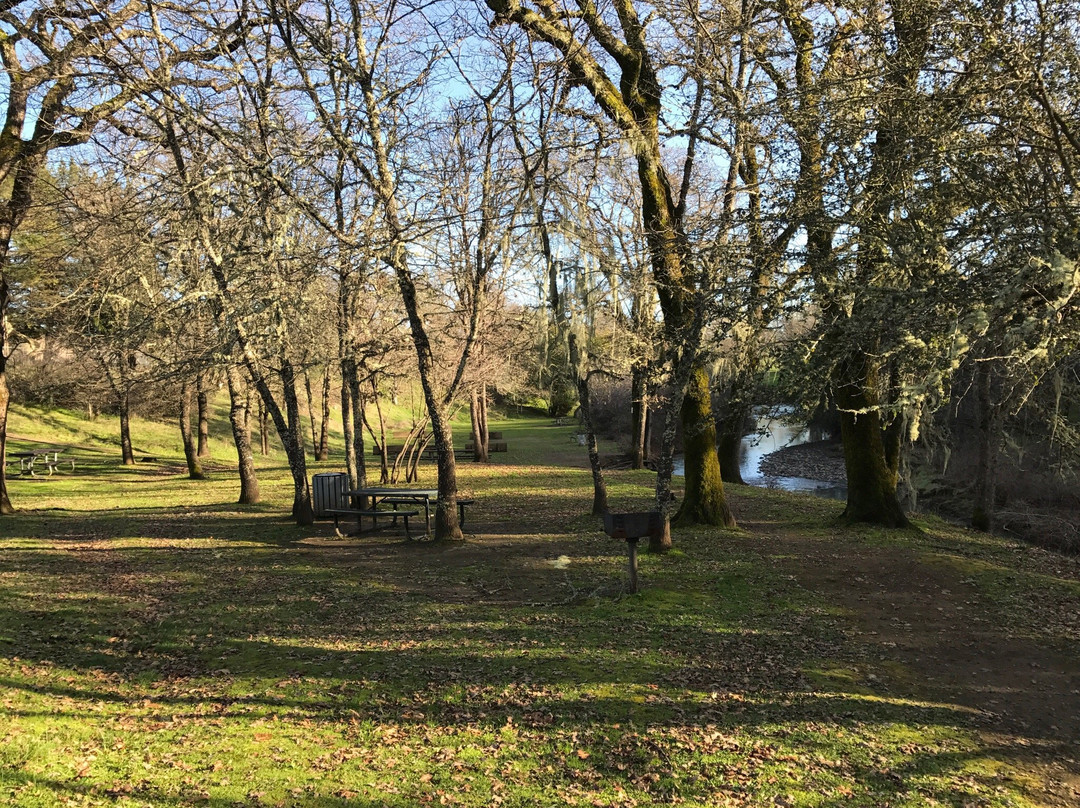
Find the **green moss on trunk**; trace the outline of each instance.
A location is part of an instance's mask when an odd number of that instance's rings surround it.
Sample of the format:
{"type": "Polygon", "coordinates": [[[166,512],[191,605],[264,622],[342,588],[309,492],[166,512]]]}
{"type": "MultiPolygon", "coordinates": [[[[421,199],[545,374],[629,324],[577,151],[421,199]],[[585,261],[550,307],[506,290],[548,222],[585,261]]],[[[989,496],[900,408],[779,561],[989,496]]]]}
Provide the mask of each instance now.
{"type": "Polygon", "coordinates": [[[726,501],[716,447],[716,431],[711,409],[711,401],[708,375],[700,365],[693,370],[684,398],[681,413],[683,432],[686,488],[683,502],[673,522],[677,525],[702,524],[735,527],[735,520],[726,501]]]}

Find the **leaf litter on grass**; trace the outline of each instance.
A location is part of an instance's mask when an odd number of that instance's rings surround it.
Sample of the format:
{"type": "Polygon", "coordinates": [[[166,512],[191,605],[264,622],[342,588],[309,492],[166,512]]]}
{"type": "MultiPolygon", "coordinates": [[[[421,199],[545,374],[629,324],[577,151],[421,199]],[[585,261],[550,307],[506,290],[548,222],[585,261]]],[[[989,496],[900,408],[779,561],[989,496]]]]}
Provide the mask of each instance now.
{"type": "MultiPolygon", "coordinates": [[[[463,480],[478,499],[476,532],[462,545],[439,547],[380,537],[343,548],[251,541],[246,518],[185,510],[142,523],[142,537],[85,514],[66,514],[74,532],[95,537],[70,552],[58,537],[12,537],[0,570],[0,696],[10,724],[0,732],[0,787],[14,805],[89,804],[448,805],[1068,805],[1067,784],[1034,755],[1043,740],[1012,731],[995,736],[985,714],[951,698],[921,698],[900,688],[873,653],[884,646],[853,629],[867,604],[856,595],[838,609],[831,590],[806,586],[799,573],[829,545],[851,553],[850,539],[819,534],[800,545],[782,517],[789,499],[770,493],[737,502],[743,532],[703,529],[676,533],[676,556],[642,559],[643,592],[624,596],[625,548],[605,537],[588,516],[588,474],[535,465],[508,481],[502,470],[469,469],[463,480]],[[752,512],[759,503],[771,524],[756,532],[752,512]]],[[[610,475],[620,497],[648,502],[648,487],[635,472],[610,475]]]]}

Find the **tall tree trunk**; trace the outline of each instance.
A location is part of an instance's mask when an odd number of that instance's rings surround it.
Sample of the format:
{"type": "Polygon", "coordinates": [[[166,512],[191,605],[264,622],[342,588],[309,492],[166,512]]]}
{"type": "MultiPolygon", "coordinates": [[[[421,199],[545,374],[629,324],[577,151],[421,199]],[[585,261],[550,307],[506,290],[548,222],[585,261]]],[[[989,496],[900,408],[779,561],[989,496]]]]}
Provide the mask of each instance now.
{"type": "Polygon", "coordinates": [[[258,417],[260,433],[260,453],[264,456],[270,455],[269,432],[269,414],[266,409],[261,397],[257,398],[258,417]]]}
{"type": "Polygon", "coordinates": [[[308,418],[310,422],[310,428],[312,444],[313,457],[317,460],[318,442],[318,438],[316,420],[316,406],[313,397],[312,388],[309,369],[305,368],[303,372],[305,391],[307,402],[308,418]]]}
{"type": "Polygon", "coordinates": [[[636,470],[644,469],[648,457],[648,453],[646,441],[646,425],[648,406],[648,398],[646,388],[646,378],[647,368],[639,363],[632,368],[631,387],[631,467],[636,470]]]}
{"type": "MultiPolygon", "coordinates": [[[[3,352],[3,337],[0,335],[0,514],[10,514],[15,512],[9,497],[6,473],[7,427],[10,398],[10,393],[6,373],[7,358],[3,352]]],[[[5,320],[6,304],[0,299],[0,328],[5,320]]],[[[6,282],[0,275],[0,298],[6,297],[6,282]]]]}
{"type": "Polygon", "coordinates": [[[320,433],[316,451],[316,460],[325,461],[329,459],[329,438],[328,427],[330,416],[330,405],[331,383],[329,365],[324,370],[322,387],[321,406],[321,416],[320,433]]]}
{"type": "Polygon", "coordinates": [[[226,370],[230,401],[230,420],[238,458],[238,469],[240,484],[239,504],[250,505],[258,503],[260,499],[259,485],[256,476],[248,422],[248,400],[247,393],[240,370],[237,366],[230,364],[226,370]]]}
{"type": "Polygon", "coordinates": [[[197,452],[196,440],[191,425],[192,412],[191,389],[190,383],[185,381],[181,389],[180,409],[179,422],[183,445],[190,479],[201,480],[205,478],[197,452]]]}
{"type": "Polygon", "coordinates": [[[266,402],[278,428],[279,437],[284,445],[294,485],[294,501],[291,513],[298,525],[311,525],[314,521],[314,513],[311,500],[310,484],[307,477],[305,453],[302,436],[303,428],[299,407],[295,371],[290,361],[283,358],[279,372],[282,383],[286,414],[285,424],[278,423],[279,413],[270,402],[266,402]]]}
{"type": "Polygon", "coordinates": [[[356,460],[358,487],[365,487],[368,483],[367,474],[366,443],[364,439],[364,413],[366,405],[366,397],[361,390],[359,370],[354,364],[355,371],[349,378],[352,427],[353,450],[356,460]]]}
{"type": "Polygon", "coordinates": [[[470,414],[472,441],[474,449],[474,462],[481,463],[489,462],[487,441],[485,440],[481,409],[480,395],[474,386],[470,391],[470,414]]]}
{"type": "Polygon", "coordinates": [[[488,421],[488,398],[486,390],[486,383],[481,382],[480,391],[478,402],[480,413],[480,427],[481,439],[483,443],[485,456],[490,455],[490,435],[488,421]]]}
{"type": "Polygon", "coordinates": [[[380,455],[380,484],[387,484],[390,480],[389,457],[387,446],[388,442],[385,417],[381,407],[381,403],[378,388],[373,378],[372,381],[372,400],[375,406],[378,419],[379,429],[377,437],[373,434],[373,440],[377,441],[382,448],[380,455]]]}
{"type": "Polygon", "coordinates": [[[130,429],[130,395],[125,385],[119,394],[118,399],[120,426],[120,439],[123,465],[135,465],[130,429]]]}
{"type": "Polygon", "coordinates": [[[568,344],[571,366],[574,370],[579,401],[579,413],[585,434],[594,492],[591,515],[602,516],[608,512],[607,490],[599,454],[598,445],[593,425],[590,406],[588,372],[584,370],[580,353],[575,334],[571,332],[568,337],[568,344]]]}
{"type": "Polygon", "coordinates": [[[346,471],[349,478],[351,490],[362,487],[360,483],[354,439],[354,431],[352,400],[352,389],[358,388],[358,384],[352,381],[356,376],[357,371],[355,361],[348,357],[342,357],[341,362],[341,374],[342,378],[341,393],[341,407],[343,438],[345,446],[346,471]]]}
{"type": "Polygon", "coordinates": [[[979,430],[978,455],[973,495],[972,528],[989,533],[994,525],[997,468],[1000,446],[1002,422],[1000,404],[994,400],[994,381],[995,369],[991,360],[977,362],[976,373],[976,387],[978,410],[978,426],[979,430]]]}
{"type": "Polygon", "coordinates": [[[197,457],[204,458],[210,456],[209,441],[209,415],[208,396],[206,388],[204,375],[201,373],[197,375],[198,434],[197,457]]]}

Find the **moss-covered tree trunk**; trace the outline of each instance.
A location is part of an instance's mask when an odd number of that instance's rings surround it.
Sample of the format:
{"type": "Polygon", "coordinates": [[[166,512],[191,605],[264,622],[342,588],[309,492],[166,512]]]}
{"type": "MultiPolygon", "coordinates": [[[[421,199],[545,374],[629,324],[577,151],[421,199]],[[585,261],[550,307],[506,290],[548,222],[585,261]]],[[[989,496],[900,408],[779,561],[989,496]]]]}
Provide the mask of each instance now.
{"type": "Polygon", "coordinates": [[[726,500],[716,448],[716,431],[711,412],[709,377],[704,368],[694,367],[683,398],[682,417],[686,487],[683,501],[674,519],[675,524],[680,525],[699,523],[735,527],[735,521],[726,500]]]}
{"type": "Polygon", "coordinates": [[[836,384],[835,393],[841,416],[841,429],[848,486],[847,506],[842,517],[848,522],[877,524],[889,527],[906,527],[909,523],[897,496],[899,447],[889,445],[900,436],[896,430],[890,431],[888,444],[876,393],[876,376],[873,370],[873,358],[862,355],[849,361],[838,376],[849,381],[836,384]]]}
{"type": "Polygon", "coordinates": [[[990,361],[980,361],[977,366],[975,384],[978,409],[978,449],[971,522],[972,528],[987,532],[992,529],[994,520],[997,468],[1001,434],[1001,406],[993,400],[994,370],[990,361]]]}

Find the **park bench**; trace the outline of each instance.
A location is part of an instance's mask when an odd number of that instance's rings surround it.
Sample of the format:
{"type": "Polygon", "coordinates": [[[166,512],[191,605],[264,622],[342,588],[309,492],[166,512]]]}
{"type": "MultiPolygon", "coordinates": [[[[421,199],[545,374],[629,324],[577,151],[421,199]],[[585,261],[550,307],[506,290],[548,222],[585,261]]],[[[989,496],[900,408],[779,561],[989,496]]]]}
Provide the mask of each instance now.
{"type": "Polygon", "coordinates": [[[349,508],[334,508],[324,510],[325,513],[333,516],[335,529],[339,529],[339,519],[343,516],[356,516],[358,529],[362,528],[362,518],[367,517],[372,519],[372,530],[378,529],[378,517],[388,517],[392,519],[391,527],[395,524],[398,517],[403,518],[406,535],[410,540],[412,536],[409,523],[409,518],[419,516],[419,510],[384,510],[349,508]]]}

